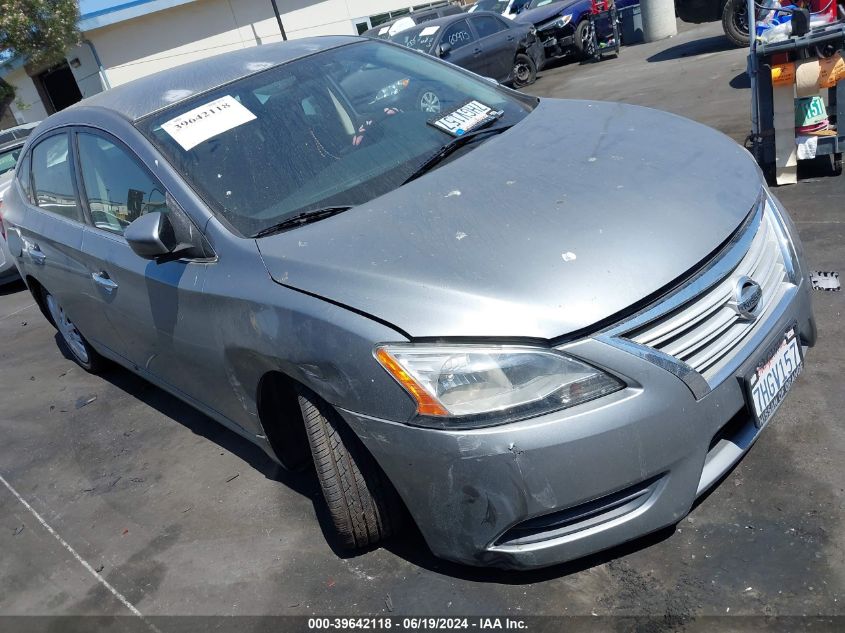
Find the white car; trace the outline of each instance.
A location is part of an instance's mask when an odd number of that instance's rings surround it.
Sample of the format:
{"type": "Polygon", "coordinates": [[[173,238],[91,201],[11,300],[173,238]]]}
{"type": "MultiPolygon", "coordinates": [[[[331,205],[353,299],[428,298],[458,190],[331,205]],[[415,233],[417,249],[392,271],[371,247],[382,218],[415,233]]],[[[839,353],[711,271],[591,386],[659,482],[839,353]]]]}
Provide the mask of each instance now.
{"type": "Polygon", "coordinates": [[[523,10],[530,0],[478,0],[467,12],[486,11],[491,11],[502,15],[507,18],[512,19],[523,10]]]}
{"type": "Polygon", "coordinates": [[[0,286],[19,279],[19,274],[6,242],[6,233],[2,218],[2,199],[12,181],[18,157],[26,140],[30,133],[38,124],[38,122],[15,127],[0,131],[0,286]]]}

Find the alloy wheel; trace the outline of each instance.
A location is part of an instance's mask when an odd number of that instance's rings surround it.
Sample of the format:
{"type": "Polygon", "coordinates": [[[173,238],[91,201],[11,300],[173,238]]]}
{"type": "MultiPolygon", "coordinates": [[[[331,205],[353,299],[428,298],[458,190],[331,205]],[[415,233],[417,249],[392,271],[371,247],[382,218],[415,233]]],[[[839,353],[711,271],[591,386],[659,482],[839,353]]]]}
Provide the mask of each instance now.
{"type": "Polygon", "coordinates": [[[89,357],[85,343],[81,335],[75,326],[68,318],[63,309],[51,294],[46,294],[46,300],[48,309],[64,341],[76,357],[83,363],[89,363],[89,357]]]}

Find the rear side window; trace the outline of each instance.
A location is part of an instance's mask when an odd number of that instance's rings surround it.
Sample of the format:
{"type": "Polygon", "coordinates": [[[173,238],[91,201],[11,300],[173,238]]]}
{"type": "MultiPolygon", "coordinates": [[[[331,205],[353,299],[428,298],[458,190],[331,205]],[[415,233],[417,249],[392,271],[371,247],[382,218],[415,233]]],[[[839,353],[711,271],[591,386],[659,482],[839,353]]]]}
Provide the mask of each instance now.
{"type": "Polygon", "coordinates": [[[483,38],[489,36],[506,29],[507,27],[503,22],[491,16],[482,16],[472,18],[476,31],[478,32],[479,38],[483,38]]]}
{"type": "Polygon", "coordinates": [[[73,220],[80,220],[81,216],[74,185],[67,134],[59,134],[48,138],[36,145],[32,151],[32,175],[35,203],[42,209],[73,220]]]}
{"type": "Polygon", "coordinates": [[[20,160],[17,175],[18,180],[24,193],[24,197],[27,201],[32,202],[31,172],[30,171],[30,155],[29,153],[20,160]]]}
{"type": "Polygon", "coordinates": [[[80,132],[77,137],[80,166],[86,197],[94,226],[101,229],[121,234],[130,223],[145,213],[156,211],[166,212],[165,190],[137,161],[126,149],[101,136],[80,132]]]}
{"type": "Polygon", "coordinates": [[[441,42],[447,42],[451,45],[453,49],[457,49],[472,42],[475,39],[470,30],[467,20],[463,19],[450,25],[444,32],[441,42]]]}

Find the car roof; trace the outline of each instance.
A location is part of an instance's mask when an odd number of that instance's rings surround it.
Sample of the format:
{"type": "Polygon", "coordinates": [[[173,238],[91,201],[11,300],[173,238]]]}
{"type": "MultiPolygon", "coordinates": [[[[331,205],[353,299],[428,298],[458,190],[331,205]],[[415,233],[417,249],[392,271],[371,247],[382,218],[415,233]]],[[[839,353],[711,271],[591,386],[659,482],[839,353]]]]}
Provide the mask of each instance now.
{"type": "Polygon", "coordinates": [[[475,18],[483,16],[490,16],[501,19],[503,21],[508,22],[500,14],[488,11],[477,11],[470,14],[463,12],[456,14],[441,17],[423,22],[415,26],[424,28],[431,26],[446,26],[459,20],[469,18],[467,17],[475,18]]]}
{"type": "Polygon", "coordinates": [[[319,52],[363,40],[355,36],[319,36],[257,46],[225,53],[184,64],[143,77],[99,93],[83,100],[52,117],[71,118],[80,108],[97,107],[115,111],[132,122],[180,101],[249,75],[319,52]]]}

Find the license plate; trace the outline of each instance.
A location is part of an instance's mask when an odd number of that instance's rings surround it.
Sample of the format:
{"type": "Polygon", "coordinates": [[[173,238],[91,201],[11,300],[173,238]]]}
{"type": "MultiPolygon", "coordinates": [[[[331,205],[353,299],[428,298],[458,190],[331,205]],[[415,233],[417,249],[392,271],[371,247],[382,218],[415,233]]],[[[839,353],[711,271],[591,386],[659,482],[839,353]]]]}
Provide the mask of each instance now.
{"type": "Polygon", "coordinates": [[[776,347],[768,352],[755,371],[746,380],[749,404],[754,416],[755,425],[760,429],[767,423],[784,399],[786,394],[801,371],[803,366],[800,343],[794,326],[789,329],[776,347]]]}

